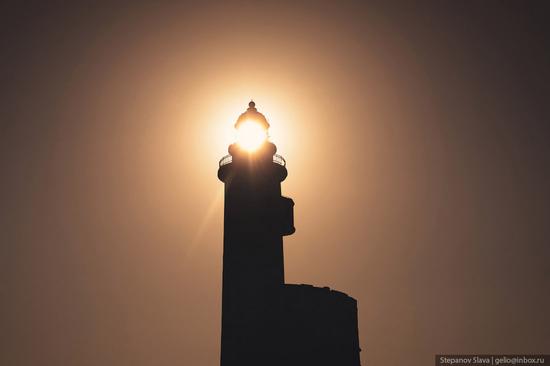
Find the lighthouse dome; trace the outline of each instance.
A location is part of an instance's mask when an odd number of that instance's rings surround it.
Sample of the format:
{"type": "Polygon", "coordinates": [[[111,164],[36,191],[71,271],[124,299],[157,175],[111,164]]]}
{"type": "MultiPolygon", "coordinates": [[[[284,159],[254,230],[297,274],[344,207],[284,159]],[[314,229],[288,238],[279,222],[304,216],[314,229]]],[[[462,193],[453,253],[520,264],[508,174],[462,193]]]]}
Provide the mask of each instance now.
{"type": "Polygon", "coordinates": [[[256,123],[266,130],[269,128],[269,124],[265,116],[261,113],[257,111],[254,101],[250,101],[248,109],[243,113],[239,116],[234,127],[238,129],[241,124],[247,121],[251,121],[256,123]]]}

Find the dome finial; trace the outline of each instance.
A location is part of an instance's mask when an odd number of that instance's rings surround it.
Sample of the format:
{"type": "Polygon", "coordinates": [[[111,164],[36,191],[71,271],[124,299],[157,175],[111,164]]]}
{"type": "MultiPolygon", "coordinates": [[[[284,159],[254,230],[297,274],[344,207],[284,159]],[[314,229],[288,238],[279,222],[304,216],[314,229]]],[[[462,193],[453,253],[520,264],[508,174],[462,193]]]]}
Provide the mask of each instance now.
{"type": "Polygon", "coordinates": [[[252,100],[251,100],[248,105],[249,105],[249,108],[255,108],[255,102],[252,100]]]}

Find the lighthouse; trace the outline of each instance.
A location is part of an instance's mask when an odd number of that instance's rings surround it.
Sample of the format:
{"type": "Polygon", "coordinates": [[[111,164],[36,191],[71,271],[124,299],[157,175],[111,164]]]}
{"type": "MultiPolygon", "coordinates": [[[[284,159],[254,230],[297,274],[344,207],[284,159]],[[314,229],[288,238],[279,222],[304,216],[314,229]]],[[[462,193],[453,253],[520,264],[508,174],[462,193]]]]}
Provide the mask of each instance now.
{"type": "Polygon", "coordinates": [[[269,140],[269,124],[265,116],[256,109],[255,103],[251,101],[246,111],[239,116],[235,124],[237,139],[228,149],[229,154],[219,161],[218,178],[225,184],[222,298],[221,366],[284,365],[359,365],[359,350],[357,324],[357,305],[355,299],[337,291],[305,285],[285,285],[284,270],[283,237],[294,233],[294,201],[281,194],[281,184],[287,176],[286,160],[277,151],[276,145],[269,140]]]}

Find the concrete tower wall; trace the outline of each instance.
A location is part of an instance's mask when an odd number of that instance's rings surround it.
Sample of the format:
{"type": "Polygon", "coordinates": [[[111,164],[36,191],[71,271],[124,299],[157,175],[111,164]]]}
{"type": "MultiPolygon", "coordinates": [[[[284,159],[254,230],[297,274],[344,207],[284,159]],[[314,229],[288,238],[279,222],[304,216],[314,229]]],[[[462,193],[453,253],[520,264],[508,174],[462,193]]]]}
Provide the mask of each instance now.
{"type": "Polygon", "coordinates": [[[287,176],[286,168],[272,159],[277,148],[267,141],[262,148],[251,154],[234,147],[230,147],[231,162],[221,166],[217,175],[225,184],[224,231],[222,314],[222,366],[275,365],[273,357],[270,361],[265,359],[266,355],[273,355],[274,349],[278,341],[274,331],[278,322],[279,290],[284,284],[283,236],[294,232],[292,213],[293,200],[281,196],[281,183],[287,176]]]}
{"type": "Polygon", "coordinates": [[[335,366],[360,366],[357,318],[357,303],[355,299],[341,292],[331,290],[327,287],[320,288],[309,285],[287,285],[283,287],[281,297],[281,365],[290,366],[298,365],[335,366]]]}

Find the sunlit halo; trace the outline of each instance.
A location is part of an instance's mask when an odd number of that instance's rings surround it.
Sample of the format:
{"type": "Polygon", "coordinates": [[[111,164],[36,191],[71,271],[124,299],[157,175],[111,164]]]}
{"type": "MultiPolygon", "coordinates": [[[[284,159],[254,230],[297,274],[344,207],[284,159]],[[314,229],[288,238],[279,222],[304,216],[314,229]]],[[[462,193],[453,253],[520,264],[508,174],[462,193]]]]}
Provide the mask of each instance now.
{"type": "Polygon", "coordinates": [[[257,123],[253,121],[246,121],[241,124],[237,130],[237,142],[241,147],[250,152],[255,150],[261,146],[267,138],[267,132],[262,126],[257,123]]]}

